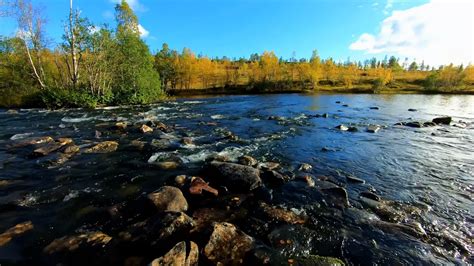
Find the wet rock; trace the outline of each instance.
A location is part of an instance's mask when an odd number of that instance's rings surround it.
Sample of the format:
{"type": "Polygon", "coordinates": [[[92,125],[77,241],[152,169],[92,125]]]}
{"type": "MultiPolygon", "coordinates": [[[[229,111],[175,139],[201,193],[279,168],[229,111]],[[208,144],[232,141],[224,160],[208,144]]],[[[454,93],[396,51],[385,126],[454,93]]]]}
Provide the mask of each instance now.
{"type": "Polygon", "coordinates": [[[332,257],[328,257],[316,255],[310,255],[294,259],[296,260],[295,265],[306,266],[344,266],[345,264],[344,262],[337,258],[332,257]]]}
{"type": "Polygon", "coordinates": [[[337,150],[334,148],[328,147],[324,147],[320,150],[323,152],[334,152],[337,150]]]}
{"type": "Polygon", "coordinates": [[[311,167],[313,166],[307,163],[303,163],[299,168],[299,171],[311,171],[313,167],[311,167]]]}
{"type": "Polygon", "coordinates": [[[249,191],[261,186],[262,182],[259,170],[252,167],[231,163],[213,161],[210,166],[211,166],[212,171],[216,173],[220,178],[217,180],[221,183],[228,186],[230,190],[239,191],[249,191]]]}
{"type": "Polygon", "coordinates": [[[371,107],[369,107],[369,109],[374,110],[379,110],[379,107],[375,106],[371,107]]]}
{"type": "Polygon", "coordinates": [[[153,164],[164,170],[167,170],[176,169],[181,165],[178,162],[174,161],[163,161],[161,162],[154,162],[153,164]]]}
{"type": "Polygon", "coordinates": [[[345,107],[349,107],[349,105],[348,104],[344,104],[341,106],[345,107]]]}
{"type": "Polygon", "coordinates": [[[269,116],[268,119],[269,120],[284,121],[286,118],[285,117],[277,116],[269,116]]]}
{"type": "Polygon", "coordinates": [[[9,148],[19,148],[31,145],[36,145],[43,144],[47,143],[54,142],[54,140],[52,137],[48,136],[43,136],[41,137],[36,137],[24,139],[19,142],[17,142],[14,144],[8,147],[9,148]]]}
{"type": "Polygon", "coordinates": [[[303,175],[305,176],[301,176],[297,177],[298,180],[302,180],[302,181],[306,182],[309,187],[313,187],[315,186],[315,182],[312,176],[310,175],[303,175]]]}
{"type": "Polygon", "coordinates": [[[358,130],[358,128],[354,126],[350,126],[348,129],[349,132],[357,132],[358,130]]]}
{"type": "Polygon", "coordinates": [[[423,127],[431,127],[436,126],[436,123],[430,122],[424,122],[423,125],[423,127]]]}
{"type": "Polygon", "coordinates": [[[51,254],[59,252],[72,251],[76,250],[80,248],[87,248],[94,247],[101,248],[107,245],[112,241],[112,237],[99,231],[89,232],[71,236],[65,236],[61,238],[56,239],[47,246],[45,247],[43,251],[48,254],[51,254]]]}
{"type": "Polygon", "coordinates": [[[215,264],[228,265],[234,265],[243,264],[246,253],[252,249],[254,245],[254,239],[238,229],[232,224],[223,222],[225,223],[216,223],[209,241],[204,248],[204,253],[208,260],[215,264]]]}
{"type": "Polygon", "coordinates": [[[340,130],[343,131],[348,131],[349,128],[346,126],[342,124],[335,127],[335,128],[340,130]]]}
{"type": "Polygon", "coordinates": [[[191,180],[191,182],[189,190],[190,194],[195,195],[201,195],[203,192],[204,191],[211,194],[215,196],[218,196],[218,191],[210,186],[209,185],[209,184],[199,177],[193,177],[191,180]]]}
{"type": "Polygon", "coordinates": [[[140,132],[143,133],[149,133],[153,132],[153,128],[150,127],[144,124],[140,127],[140,132]]]}
{"type": "Polygon", "coordinates": [[[275,185],[280,185],[290,180],[291,179],[287,176],[280,173],[276,171],[264,171],[262,175],[261,175],[263,180],[268,183],[275,185]]]}
{"type": "Polygon", "coordinates": [[[28,231],[32,230],[34,226],[32,222],[30,221],[25,221],[27,222],[20,223],[10,228],[0,235],[0,247],[1,247],[9,243],[13,238],[23,234],[28,231]]]}
{"type": "Polygon", "coordinates": [[[168,212],[159,222],[161,229],[156,231],[159,231],[159,239],[167,239],[180,232],[189,232],[195,225],[194,220],[183,212],[168,212]]]}
{"type": "Polygon", "coordinates": [[[187,242],[183,241],[178,243],[169,251],[163,256],[152,261],[150,264],[152,266],[173,265],[192,266],[198,265],[198,260],[199,252],[197,244],[191,241],[190,244],[190,249],[188,254],[186,254],[187,246],[186,248],[186,243],[187,242]]]}
{"type": "Polygon", "coordinates": [[[284,225],[275,229],[268,234],[268,238],[270,243],[272,247],[278,251],[278,253],[287,258],[294,258],[309,255],[311,251],[314,240],[317,236],[316,232],[309,229],[300,225],[284,225]]]}
{"type": "Polygon", "coordinates": [[[176,185],[180,186],[184,186],[186,183],[188,179],[186,175],[179,175],[175,177],[175,181],[174,179],[176,185]]]}
{"type": "Polygon", "coordinates": [[[200,232],[209,227],[216,222],[222,223],[220,222],[227,222],[231,221],[236,213],[232,210],[226,210],[215,208],[201,208],[193,211],[192,217],[195,223],[195,226],[192,231],[200,232]]]}
{"type": "Polygon", "coordinates": [[[409,122],[403,123],[403,125],[408,127],[419,128],[423,127],[423,124],[421,122],[415,121],[413,122],[409,122]]]}
{"type": "Polygon", "coordinates": [[[181,142],[182,144],[190,146],[190,145],[194,145],[193,139],[189,137],[185,137],[183,138],[182,138],[181,142]]]}
{"type": "Polygon", "coordinates": [[[449,125],[451,123],[452,119],[452,117],[444,116],[446,117],[438,117],[433,119],[432,122],[436,124],[442,124],[449,125]]]}
{"type": "Polygon", "coordinates": [[[380,196],[379,196],[372,192],[368,191],[364,191],[359,194],[362,198],[363,197],[377,201],[380,201],[381,200],[380,196]]]}
{"type": "Polygon", "coordinates": [[[360,202],[361,200],[362,205],[369,208],[382,219],[386,221],[393,222],[401,222],[409,216],[416,216],[420,215],[421,211],[419,208],[409,205],[391,201],[385,200],[376,201],[365,197],[360,197],[360,202]]]}
{"type": "Polygon", "coordinates": [[[157,150],[170,149],[174,149],[179,147],[179,143],[177,143],[177,141],[173,139],[153,139],[150,144],[152,148],[156,149],[157,150]]]}
{"type": "Polygon", "coordinates": [[[86,153],[108,153],[116,151],[118,147],[118,142],[114,141],[103,141],[105,142],[101,142],[90,148],[89,148],[84,151],[86,153]]]}
{"type": "Polygon", "coordinates": [[[339,104],[341,103],[341,101],[337,101],[334,103],[339,104]]]}
{"type": "Polygon", "coordinates": [[[188,210],[188,204],[181,190],[175,187],[169,186],[164,186],[155,192],[148,194],[148,197],[160,211],[167,211],[180,212],[188,210]]]}
{"type": "Polygon", "coordinates": [[[127,127],[128,126],[126,122],[117,122],[115,125],[115,129],[120,130],[125,130],[127,127]]]}
{"type": "Polygon", "coordinates": [[[332,186],[330,187],[321,189],[322,192],[327,195],[330,196],[331,200],[332,201],[328,202],[331,205],[336,206],[341,208],[350,206],[348,196],[347,190],[345,188],[337,186],[332,186]]]}
{"type": "Polygon", "coordinates": [[[408,111],[413,112],[419,111],[417,109],[409,108],[408,111]]]}
{"type": "Polygon", "coordinates": [[[373,223],[372,224],[381,229],[392,233],[401,232],[420,238],[426,236],[426,233],[419,223],[415,223],[410,225],[405,224],[393,223],[382,221],[377,221],[373,223]]]}
{"type": "Polygon", "coordinates": [[[353,183],[357,183],[364,184],[365,182],[365,180],[361,179],[351,175],[347,175],[346,178],[347,181],[353,183]]]}
{"type": "Polygon", "coordinates": [[[306,223],[307,219],[308,218],[304,215],[300,215],[290,210],[288,210],[284,208],[275,206],[271,206],[263,202],[262,201],[259,205],[261,211],[268,217],[273,220],[274,220],[291,224],[302,224],[306,223]]]}
{"type": "Polygon", "coordinates": [[[369,125],[367,128],[367,132],[374,133],[376,133],[382,128],[378,125],[369,125]]]}
{"type": "Polygon", "coordinates": [[[57,140],[59,141],[53,142],[49,142],[42,146],[34,150],[33,153],[36,156],[45,156],[51,153],[52,152],[59,150],[62,147],[73,142],[73,140],[69,138],[61,138],[57,140]]]}
{"type": "Polygon", "coordinates": [[[263,170],[271,171],[272,170],[276,169],[280,167],[280,164],[275,162],[264,162],[260,164],[257,166],[263,170]]]}
{"type": "Polygon", "coordinates": [[[258,161],[252,157],[247,155],[246,155],[239,157],[238,161],[240,164],[249,166],[253,166],[257,165],[258,161]]]}
{"type": "Polygon", "coordinates": [[[321,115],[321,117],[326,118],[330,117],[329,116],[329,114],[327,113],[325,113],[321,115]]]}
{"type": "Polygon", "coordinates": [[[164,132],[168,133],[173,131],[173,129],[169,126],[161,122],[157,122],[155,126],[157,128],[163,132],[164,132]]]}
{"type": "Polygon", "coordinates": [[[80,147],[76,145],[69,145],[71,146],[67,146],[63,151],[64,154],[69,154],[67,155],[78,153],[80,151],[80,147]]]}
{"type": "Polygon", "coordinates": [[[132,140],[129,145],[131,149],[132,148],[134,150],[140,151],[144,150],[146,143],[147,142],[143,141],[136,139],[138,140],[132,140]]]}

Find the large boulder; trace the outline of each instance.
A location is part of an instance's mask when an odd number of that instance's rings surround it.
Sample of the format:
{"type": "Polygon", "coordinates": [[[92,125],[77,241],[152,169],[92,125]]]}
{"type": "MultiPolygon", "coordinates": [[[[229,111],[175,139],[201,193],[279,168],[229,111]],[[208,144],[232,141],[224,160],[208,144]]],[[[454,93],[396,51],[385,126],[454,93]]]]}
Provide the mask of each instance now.
{"type": "Polygon", "coordinates": [[[438,124],[444,124],[449,125],[451,123],[452,119],[452,118],[447,116],[445,117],[438,117],[433,119],[432,122],[438,124]]]}
{"type": "Polygon", "coordinates": [[[178,243],[169,251],[163,256],[152,261],[150,264],[152,266],[174,265],[191,266],[198,265],[198,261],[199,251],[197,244],[191,241],[190,244],[190,248],[188,254],[186,254],[186,242],[183,241],[178,243]]]}
{"type": "Polygon", "coordinates": [[[169,186],[164,186],[154,192],[149,194],[148,193],[148,197],[160,211],[164,211],[183,212],[188,209],[188,204],[181,190],[175,187],[169,186]]]}
{"type": "Polygon", "coordinates": [[[262,182],[260,175],[260,171],[252,167],[233,163],[230,163],[213,161],[211,164],[211,169],[219,178],[217,181],[227,186],[228,186],[229,190],[236,191],[249,191],[261,186],[262,182]]]}
{"type": "Polygon", "coordinates": [[[254,245],[254,239],[238,229],[232,224],[223,222],[225,223],[217,223],[214,225],[214,229],[209,241],[204,248],[204,253],[207,258],[208,259],[215,264],[228,265],[236,265],[243,264],[246,253],[252,249],[254,245]]]}

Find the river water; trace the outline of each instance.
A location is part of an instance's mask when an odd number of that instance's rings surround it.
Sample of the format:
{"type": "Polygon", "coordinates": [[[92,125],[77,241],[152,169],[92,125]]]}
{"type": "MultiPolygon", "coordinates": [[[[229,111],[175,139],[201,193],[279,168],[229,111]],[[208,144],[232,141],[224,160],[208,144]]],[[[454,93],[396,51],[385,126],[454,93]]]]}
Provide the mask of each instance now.
{"type": "MultiPolygon", "coordinates": [[[[235,162],[241,155],[250,155],[261,162],[270,161],[280,163],[282,173],[297,176],[302,162],[314,166],[309,172],[315,179],[322,176],[347,190],[350,207],[337,208],[316,196],[312,188],[293,181],[278,187],[272,187],[265,190],[271,197],[267,202],[311,216],[310,223],[302,226],[270,225],[260,231],[250,225],[255,217],[245,217],[234,222],[242,230],[285,258],[307,254],[336,257],[348,264],[473,264],[474,203],[474,96],[447,95],[275,94],[269,95],[220,96],[176,100],[147,106],[112,107],[93,110],[76,109],[52,111],[34,109],[20,110],[15,115],[0,109],[0,183],[0,233],[23,221],[31,221],[34,226],[32,230],[14,238],[0,249],[0,264],[49,264],[43,250],[54,238],[90,230],[101,230],[115,238],[113,230],[107,227],[107,219],[99,210],[131,201],[166,184],[171,184],[177,174],[198,175],[211,158],[219,156],[235,162]],[[82,150],[100,141],[113,140],[120,144],[115,152],[100,154],[79,153],[60,165],[53,164],[55,153],[41,157],[31,157],[31,147],[15,148],[15,144],[39,136],[70,137],[82,150]],[[394,206],[409,206],[417,209],[396,222],[389,221],[361,199],[360,192],[371,191],[394,206]],[[140,125],[150,120],[159,121],[174,127],[172,132],[141,133],[131,127],[125,132],[108,129],[119,121],[140,125]],[[418,128],[393,125],[402,121],[427,121],[440,116],[453,116],[452,124],[418,128]],[[147,144],[157,139],[179,140],[167,147],[138,150],[130,148],[130,142],[137,139],[147,144]],[[272,236],[276,234],[292,234],[294,244],[292,250],[272,246],[272,236]],[[155,163],[171,158],[181,163],[177,169],[159,169],[155,163]],[[425,232],[419,237],[395,226],[414,223],[425,232]],[[357,127],[357,132],[342,131],[334,128],[341,124],[357,127]],[[381,129],[376,134],[365,131],[368,125],[380,125],[381,129]],[[362,183],[347,182],[347,176],[354,176],[366,182],[362,183]],[[183,137],[189,137],[194,143],[185,145],[178,141],[183,137]],[[225,138],[231,133],[239,138],[225,138]]],[[[129,254],[120,254],[124,257],[143,257],[144,264],[163,254],[132,250],[129,254]]],[[[258,212],[257,204],[249,205],[249,213],[258,212]]]]}

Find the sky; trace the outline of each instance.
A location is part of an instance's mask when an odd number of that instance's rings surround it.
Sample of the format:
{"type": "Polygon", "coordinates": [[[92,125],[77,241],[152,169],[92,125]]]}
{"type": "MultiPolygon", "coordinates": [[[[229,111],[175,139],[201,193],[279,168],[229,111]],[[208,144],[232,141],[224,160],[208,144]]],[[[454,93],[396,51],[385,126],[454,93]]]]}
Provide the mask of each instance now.
{"type": "MultiPolygon", "coordinates": [[[[254,52],[272,51],[284,58],[309,58],[316,48],[322,58],[331,57],[337,61],[361,61],[374,57],[381,59],[386,55],[399,57],[400,61],[409,60],[424,61],[432,66],[451,63],[460,64],[474,63],[474,0],[199,0],[127,0],[139,19],[143,40],[149,45],[152,52],[159,50],[165,41],[172,48],[180,51],[185,47],[191,48],[195,53],[215,57],[226,56],[232,58],[248,57],[254,52]]],[[[60,42],[64,22],[67,17],[69,5],[69,0],[33,0],[34,4],[40,5],[48,21],[46,31],[53,44],[60,42]]],[[[80,10],[82,14],[98,25],[105,23],[114,27],[114,5],[120,0],[74,0],[74,6],[80,10]]],[[[13,21],[7,18],[0,18],[0,35],[15,35],[16,27],[13,21]]]]}

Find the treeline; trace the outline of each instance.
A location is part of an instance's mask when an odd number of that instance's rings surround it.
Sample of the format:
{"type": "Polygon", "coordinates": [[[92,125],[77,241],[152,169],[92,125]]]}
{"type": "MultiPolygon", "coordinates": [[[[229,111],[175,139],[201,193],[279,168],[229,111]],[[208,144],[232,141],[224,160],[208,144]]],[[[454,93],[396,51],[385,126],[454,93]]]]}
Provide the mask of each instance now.
{"type": "Polygon", "coordinates": [[[15,37],[0,37],[0,106],[46,106],[51,108],[70,107],[93,107],[97,105],[128,104],[146,104],[162,99],[169,92],[221,89],[225,91],[235,90],[260,92],[273,91],[299,91],[314,90],[378,92],[410,90],[440,92],[474,92],[474,68],[450,65],[436,68],[414,62],[409,63],[407,59],[402,63],[393,56],[380,61],[374,58],[363,62],[337,62],[332,59],[322,59],[315,50],[310,58],[288,59],[279,58],[272,52],[253,54],[248,58],[233,59],[225,58],[211,58],[196,54],[187,48],[180,52],[170,49],[166,43],[153,55],[140,36],[138,19],[125,0],[115,8],[116,27],[112,29],[106,25],[96,26],[71,6],[65,21],[63,38],[60,44],[52,49],[44,30],[45,21],[39,9],[35,8],[29,0],[16,0],[0,11],[0,16],[10,16],[16,18],[18,31],[15,37]]]}
{"type": "Polygon", "coordinates": [[[154,59],[148,47],[140,37],[138,19],[126,2],[116,5],[116,29],[110,29],[106,25],[100,26],[93,25],[87,18],[81,16],[79,11],[74,10],[71,2],[70,11],[65,24],[62,43],[53,49],[48,49],[48,40],[43,28],[45,21],[39,9],[35,8],[30,1],[18,0],[10,3],[9,9],[2,14],[15,17],[18,25],[18,32],[15,37],[1,37],[0,42],[0,89],[2,94],[0,106],[45,106],[53,108],[82,106],[93,107],[99,104],[142,104],[156,101],[164,96],[160,86],[159,74],[154,68],[154,59]]]}
{"type": "Polygon", "coordinates": [[[155,54],[155,68],[160,74],[162,85],[167,91],[218,88],[231,88],[241,86],[246,86],[262,90],[278,90],[296,88],[300,90],[362,90],[374,92],[386,90],[399,90],[405,87],[441,92],[460,91],[472,89],[474,82],[474,66],[457,66],[451,65],[434,68],[423,63],[419,65],[415,62],[407,63],[407,58],[403,64],[394,56],[380,60],[374,58],[361,62],[355,62],[348,60],[344,63],[336,62],[331,58],[322,60],[315,49],[310,59],[287,59],[279,58],[272,52],[265,52],[261,54],[252,54],[249,58],[231,59],[225,57],[212,59],[201,55],[196,56],[190,49],[186,48],[180,53],[171,49],[164,43],[162,49],[155,54]]]}

